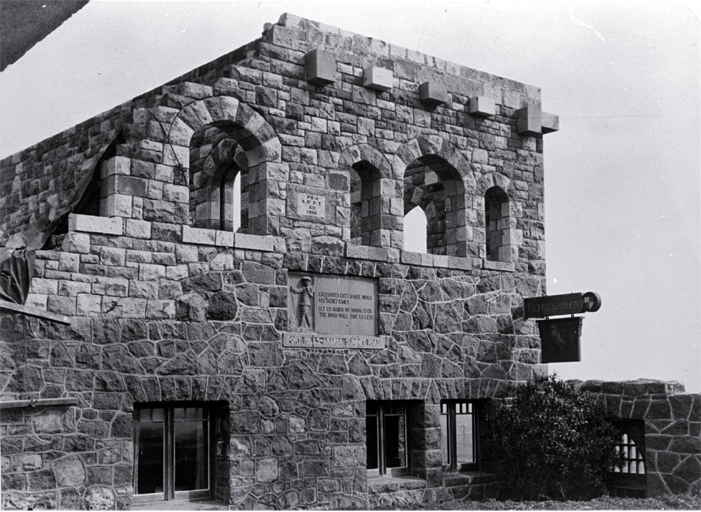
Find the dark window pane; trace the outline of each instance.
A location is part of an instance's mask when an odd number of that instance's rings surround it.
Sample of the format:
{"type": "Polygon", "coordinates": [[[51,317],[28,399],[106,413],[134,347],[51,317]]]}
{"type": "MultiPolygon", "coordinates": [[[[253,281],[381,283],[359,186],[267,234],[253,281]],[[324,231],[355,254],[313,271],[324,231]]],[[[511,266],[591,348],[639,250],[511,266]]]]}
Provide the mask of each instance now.
{"type": "Polygon", "coordinates": [[[193,421],[184,422],[180,421],[174,424],[175,472],[175,491],[182,491],[204,489],[208,489],[209,477],[208,472],[209,464],[208,452],[209,440],[205,422],[193,421]]]}
{"type": "Polygon", "coordinates": [[[153,414],[152,419],[155,422],[163,422],[165,419],[165,412],[164,408],[154,408],[152,411],[153,414]]]}
{"type": "Polygon", "coordinates": [[[185,408],[181,407],[178,407],[174,408],[174,417],[175,421],[181,421],[185,420],[185,408]]]}
{"type": "Polygon", "coordinates": [[[367,452],[367,469],[378,469],[378,454],[377,421],[377,416],[368,416],[366,419],[367,452]]]}
{"type": "Polygon", "coordinates": [[[145,423],[140,423],[137,427],[138,444],[139,448],[137,469],[138,473],[137,494],[145,494],[163,492],[163,443],[164,437],[163,424],[145,423]]]}
{"type": "Polygon", "coordinates": [[[385,451],[385,462],[387,468],[395,468],[406,467],[406,433],[405,416],[402,415],[398,416],[385,416],[384,423],[385,427],[384,431],[385,451]]]}

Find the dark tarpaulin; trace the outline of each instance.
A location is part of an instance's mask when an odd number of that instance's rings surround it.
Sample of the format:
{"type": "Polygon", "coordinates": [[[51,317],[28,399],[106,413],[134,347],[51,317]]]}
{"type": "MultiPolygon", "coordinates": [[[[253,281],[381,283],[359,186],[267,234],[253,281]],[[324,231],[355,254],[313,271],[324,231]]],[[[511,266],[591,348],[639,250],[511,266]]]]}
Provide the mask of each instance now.
{"type": "Polygon", "coordinates": [[[19,304],[24,304],[28,295],[31,282],[33,275],[35,254],[33,250],[25,248],[4,247],[0,249],[0,299],[19,304]]]}

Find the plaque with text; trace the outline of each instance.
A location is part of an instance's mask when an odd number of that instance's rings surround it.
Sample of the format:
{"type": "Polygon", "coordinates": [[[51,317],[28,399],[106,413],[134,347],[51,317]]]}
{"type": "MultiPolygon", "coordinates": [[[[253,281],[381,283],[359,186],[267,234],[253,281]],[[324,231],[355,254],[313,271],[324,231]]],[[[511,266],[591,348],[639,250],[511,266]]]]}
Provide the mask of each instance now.
{"type": "Polygon", "coordinates": [[[289,333],[285,333],[283,346],[306,348],[333,348],[380,349],[386,346],[385,338],[377,336],[377,297],[375,280],[366,278],[289,273],[288,310],[289,333]]]}
{"type": "Polygon", "coordinates": [[[299,215],[315,217],[321,219],[325,219],[326,215],[326,197],[319,195],[304,193],[299,193],[297,197],[297,211],[299,215]]]}

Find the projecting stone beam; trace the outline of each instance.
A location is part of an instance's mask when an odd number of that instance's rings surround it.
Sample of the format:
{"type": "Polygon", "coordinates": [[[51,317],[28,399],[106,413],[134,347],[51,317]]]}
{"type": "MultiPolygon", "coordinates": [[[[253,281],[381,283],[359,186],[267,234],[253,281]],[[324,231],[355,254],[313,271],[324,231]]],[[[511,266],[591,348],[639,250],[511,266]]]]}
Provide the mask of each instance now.
{"type": "Polygon", "coordinates": [[[336,56],[332,53],[323,51],[318,49],[314,49],[305,55],[305,78],[307,82],[317,85],[325,86],[334,83],[337,77],[336,68],[336,56]]]}
{"type": "Polygon", "coordinates": [[[555,115],[543,112],[537,107],[528,106],[515,111],[516,131],[518,134],[532,136],[554,132],[559,130],[559,117],[555,115]]]}

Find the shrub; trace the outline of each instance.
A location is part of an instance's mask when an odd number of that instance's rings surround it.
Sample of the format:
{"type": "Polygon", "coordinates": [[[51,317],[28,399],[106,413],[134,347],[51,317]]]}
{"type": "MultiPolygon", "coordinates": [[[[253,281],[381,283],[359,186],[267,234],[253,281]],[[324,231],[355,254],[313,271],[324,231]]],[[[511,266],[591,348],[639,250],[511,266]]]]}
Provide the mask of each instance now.
{"type": "Polygon", "coordinates": [[[484,451],[489,469],[503,482],[503,497],[521,500],[557,500],[590,499],[605,492],[605,479],[618,462],[614,447],[618,439],[617,429],[606,420],[604,407],[591,395],[581,392],[554,376],[546,376],[516,387],[513,391],[513,398],[493,404],[487,414],[484,451]]]}

